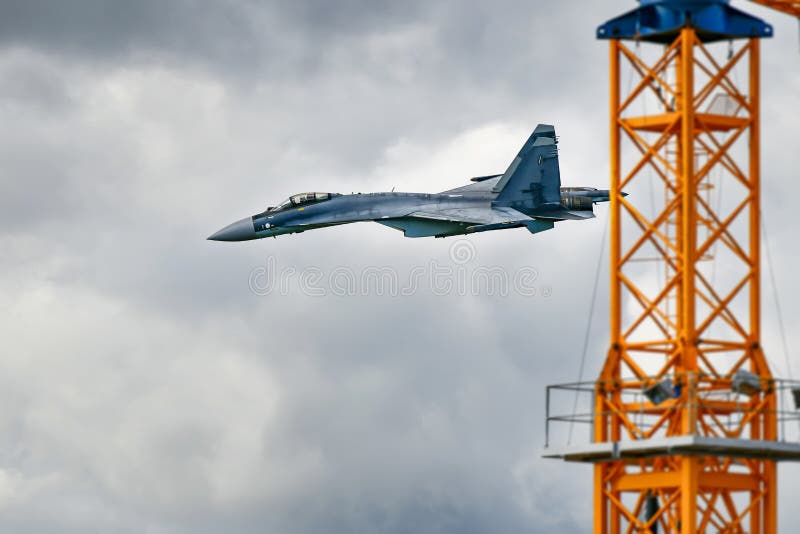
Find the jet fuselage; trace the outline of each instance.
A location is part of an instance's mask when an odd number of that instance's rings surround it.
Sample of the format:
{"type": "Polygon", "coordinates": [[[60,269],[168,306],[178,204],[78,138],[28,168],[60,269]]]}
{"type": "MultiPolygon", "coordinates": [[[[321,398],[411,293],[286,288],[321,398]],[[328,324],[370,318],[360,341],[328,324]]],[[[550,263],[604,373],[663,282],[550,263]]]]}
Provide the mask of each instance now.
{"type": "Polygon", "coordinates": [[[472,178],[470,184],[438,193],[405,193],[393,192],[345,194],[329,193],[305,193],[294,195],[278,205],[229,225],[208,238],[219,241],[242,241],[302,232],[312,229],[363,221],[373,221],[402,231],[406,237],[443,237],[510,228],[526,227],[532,234],[551,229],[555,222],[568,219],[581,220],[593,218],[593,204],[610,200],[610,192],[589,187],[561,187],[556,135],[553,126],[539,124],[504,174],[472,178]]]}

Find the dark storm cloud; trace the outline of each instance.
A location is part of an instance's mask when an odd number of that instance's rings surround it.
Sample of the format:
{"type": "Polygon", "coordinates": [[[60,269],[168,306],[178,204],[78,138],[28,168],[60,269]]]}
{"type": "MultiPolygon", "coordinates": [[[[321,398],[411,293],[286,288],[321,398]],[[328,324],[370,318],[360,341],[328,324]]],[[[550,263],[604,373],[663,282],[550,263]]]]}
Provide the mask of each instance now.
{"type": "Polygon", "coordinates": [[[307,68],[316,57],[325,53],[326,46],[339,37],[374,31],[375,26],[397,25],[417,18],[419,3],[343,2],[294,2],[276,3],[240,1],[205,2],[192,0],[127,2],[123,1],[84,0],[65,2],[43,0],[25,1],[10,0],[0,3],[0,44],[7,46],[26,46],[53,54],[107,64],[133,60],[143,62],[203,65],[229,73],[236,72],[245,77],[283,75],[287,57],[298,68],[307,68]]]}
{"type": "MultiPolygon", "coordinates": [[[[582,34],[587,42],[592,36],[585,31],[594,21],[585,20],[585,11],[567,5],[563,10],[571,22],[560,29],[569,36],[555,45],[551,31],[542,31],[541,22],[553,16],[551,12],[518,0],[507,0],[496,5],[466,4],[459,2],[367,2],[356,0],[341,2],[204,2],[184,0],[161,2],[147,0],[140,2],[81,0],[74,2],[5,0],[0,6],[0,45],[24,46],[61,56],[113,64],[126,61],[167,62],[173,66],[200,64],[229,75],[236,74],[254,82],[288,76],[302,78],[317,76],[320,68],[365,67],[366,38],[426,25],[434,30],[433,41],[418,49],[413,40],[403,52],[420,56],[420,74],[438,80],[449,78],[455,85],[467,79],[489,85],[500,84],[526,91],[546,91],[560,82],[551,75],[574,68],[551,61],[555,55],[567,57],[576,52],[575,42],[582,34]],[[331,63],[330,52],[346,47],[345,59],[354,64],[331,63]],[[439,58],[427,63],[425,55],[439,58]]],[[[391,62],[383,67],[392,69],[391,62]]]]}
{"type": "Polygon", "coordinates": [[[2,42],[9,44],[27,44],[56,51],[73,51],[89,56],[114,56],[129,52],[133,47],[164,48],[178,44],[188,53],[193,47],[196,54],[202,54],[204,43],[217,41],[246,43],[264,37],[266,32],[257,32],[260,16],[292,23],[283,33],[306,31],[322,38],[327,35],[352,33],[416,20],[424,2],[373,2],[358,0],[331,2],[317,1],[290,3],[274,3],[255,1],[234,1],[208,2],[188,0],[124,2],[120,0],[78,0],[67,3],[50,0],[34,0],[26,1],[4,0],[0,6],[4,15],[2,23],[2,42]]]}
{"type": "Polygon", "coordinates": [[[232,60],[237,54],[247,50],[254,37],[251,33],[251,25],[246,16],[245,6],[233,3],[217,3],[182,1],[172,2],[145,1],[135,2],[92,0],[73,2],[43,1],[11,1],[3,1],[0,7],[3,16],[0,25],[0,42],[7,46],[28,46],[59,55],[71,55],[87,60],[100,59],[112,61],[123,60],[142,51],[189,52],[221,60],[232,60]]]}

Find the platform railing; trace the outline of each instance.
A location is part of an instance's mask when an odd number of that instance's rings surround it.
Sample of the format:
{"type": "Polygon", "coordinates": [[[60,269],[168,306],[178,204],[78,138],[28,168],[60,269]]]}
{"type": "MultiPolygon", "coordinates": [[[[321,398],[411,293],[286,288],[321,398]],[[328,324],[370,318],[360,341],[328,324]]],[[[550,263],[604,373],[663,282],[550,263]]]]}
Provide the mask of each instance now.
{"type": "Polygon", "coordinates": [[[749,428],[763,414],[774,413],[777,424],[777,441],[800,443],[800,381],[774,378],[761,379],[761,390],[747,394],[734,391],[731,379],[708,381],[694,373],[691,380],[677,376],[667,380],[673,387],[673,394],[656,403],[644,391],[665,381],[664,377],[649,377],[645,380],[618,381],[614,383],[592,382],[578,382],[550,385],[546,389],[545,447],[595,443],[595,426],[599,414],[617,418],[630,423],[620,434],[620,441],[629,441],[674,435],[664,424],[663,414],[667,411],[687,410],[693,423],[691,434],[715,435],[751,439],[749,428]],[[595,408],[597,392],[615,396],[615,411],[597,412],[595,408]],[[766,393],[775,393],[775,409],[767,409],[762,401],[766,393]],[[588,438],[580,437],[588,429],[588,438]],[[646,385],[634,387],[634,383],[646,385]],[[688,389],[683,395],[682,387],[688,389]]]}

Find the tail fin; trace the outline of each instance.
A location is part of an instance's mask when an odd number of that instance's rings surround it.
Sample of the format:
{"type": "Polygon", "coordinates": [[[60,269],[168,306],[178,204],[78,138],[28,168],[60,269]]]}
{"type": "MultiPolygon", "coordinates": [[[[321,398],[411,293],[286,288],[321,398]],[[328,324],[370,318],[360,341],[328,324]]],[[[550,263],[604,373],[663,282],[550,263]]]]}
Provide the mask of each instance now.
{"type": "Polygon", "coordinates": [[[493,189],[498,194],[494,201],[495,205],[509,206],[519,209],[533,209],[547,204],[560,205],[560,178],[555,130],[552,125],[539,124],[493,189]]]}

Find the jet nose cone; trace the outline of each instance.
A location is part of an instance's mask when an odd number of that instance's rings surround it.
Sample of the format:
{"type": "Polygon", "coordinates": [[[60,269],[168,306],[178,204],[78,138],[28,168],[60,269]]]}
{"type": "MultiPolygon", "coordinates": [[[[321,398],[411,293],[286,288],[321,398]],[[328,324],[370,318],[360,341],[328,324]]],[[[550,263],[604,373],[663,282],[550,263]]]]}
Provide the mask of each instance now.
{"type": "Polygon", "coordinates": [[[225,227],[208,237],[208,240],[233,242],[234,241],[241,241],[255,239],[255,232],[252,219],[251,217],[247,217],[231,224],[225,227]]]}

